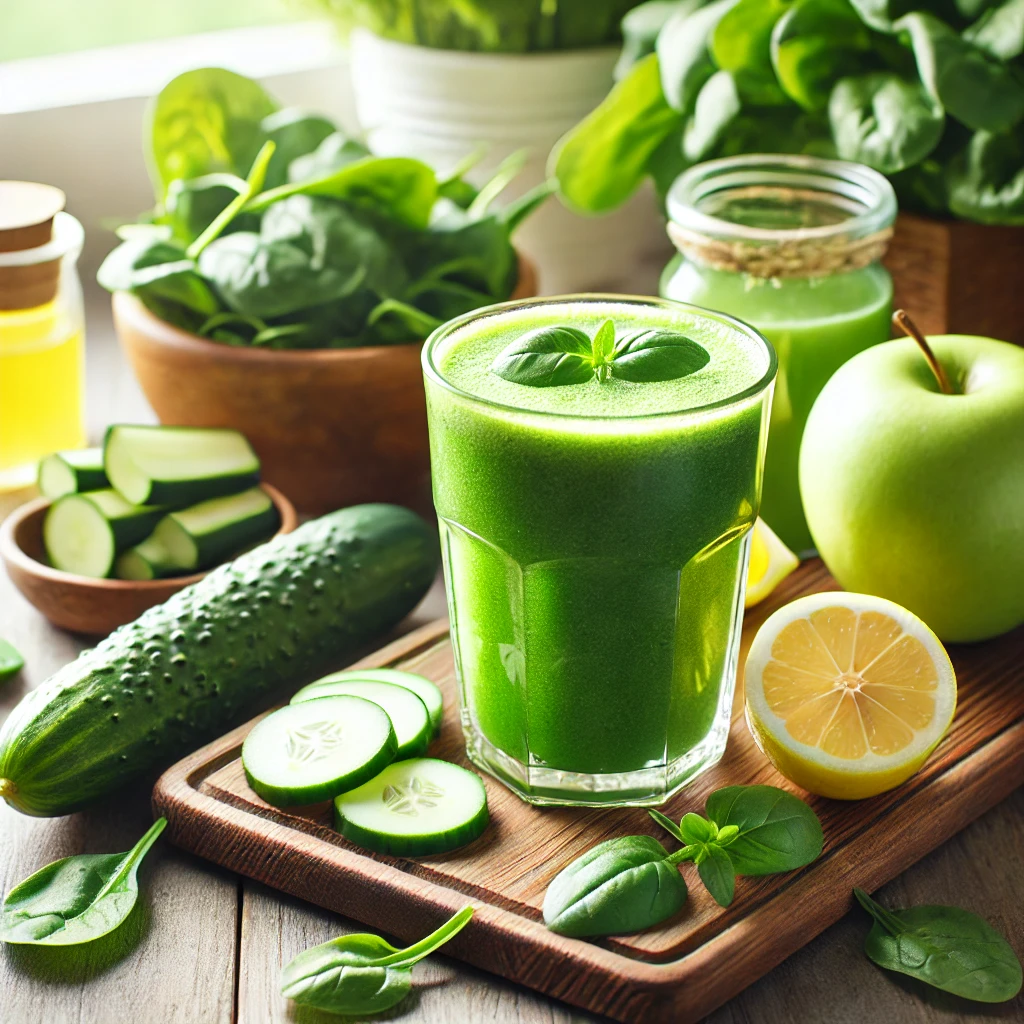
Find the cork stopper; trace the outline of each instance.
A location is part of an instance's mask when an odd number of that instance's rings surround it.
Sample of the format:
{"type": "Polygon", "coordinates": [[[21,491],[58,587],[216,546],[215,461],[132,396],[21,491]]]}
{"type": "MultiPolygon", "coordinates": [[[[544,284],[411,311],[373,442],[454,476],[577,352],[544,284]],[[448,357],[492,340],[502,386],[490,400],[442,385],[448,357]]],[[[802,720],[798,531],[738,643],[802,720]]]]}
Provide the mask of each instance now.
{"type": "Polygon", "coordinates": [[[0,182],[0,254],[10,254],[7,259],[0,258],[0,310],[28,309],[50,302],[56,297],[59,286],[61,258],[46,249],[53,238],[54,218],[64,208],[66,196],[59,188],[39,183],[9,180],[0,182]],[[33,250],[41,250],[37,258],[33,258],[33,250]]]}

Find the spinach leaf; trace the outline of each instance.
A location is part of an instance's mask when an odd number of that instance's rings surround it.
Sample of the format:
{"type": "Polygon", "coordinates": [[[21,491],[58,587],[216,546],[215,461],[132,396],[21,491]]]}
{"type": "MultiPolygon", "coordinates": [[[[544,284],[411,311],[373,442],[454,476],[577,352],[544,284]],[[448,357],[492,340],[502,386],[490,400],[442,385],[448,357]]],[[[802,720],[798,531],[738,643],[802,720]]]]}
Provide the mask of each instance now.
{"type": "MultiPolygon", "coordinates": [[[[444,278],[450,278],[492,296],[491,302],[507,299],[515,287],[518,272],[516,252],[510,241],[509,230],[501,213],[491,214],[474,221],[462,211],[454,211],[433,221],[427,231],[408,239],[404,246],[407,252],[407,265],[410,277],[418,282],[417,287],[425,291],[444,278]]],[[[406,299],[415,292],[406,292],[406,299]]]]}
{"type": "Polygon", "coordinates": [[[681,8],[668,20],[657,40],[656,49],[664,98],[670,106],[681,114],[691,113],[699,91],[716,70],[709,51],[710,42],[718,23],[736,4],[738,0],[717,0],[698,9],[681,8]]]}
{"type": "Polygon", "coordinates": [[[690,13],[703,5],[703,0],[648,0],[627,12],[622,19],[621,26],[623,41],[621,52],[615,67],[613,76],[616,82],[625,77],[637,62],[654,52],[658,36],[671,16],[684,9],[690,13]]]}
{"type": "Polygon", "coordinates": [[[866,25],[880,32],[891,32],[896,21],[911,12],[921,8],[920,0],[851,0],[852,5],[857,11],[866,25]]]}
{"type": "Polygon", "coordinates": [[[16,648],[7,640],[0,638],[0,683],[20,672],[24,665],[24,660],[16,648]]]}
{"type": "Polygon", "coordinates": [[[492,363],[491,371],[507,381],[534,387],[553,387],[585,383],[594,376],[591,339],[584,331],[573,327],[550,326],[535,329],[522,335],[503,350],[492,363]]]}
{"type": "Polygon", "coordinates": [[[713,898],[720,906],[728,907],[734,899],[736,872],[728,852],[715,843],[705,844],[695,859],[699,875],[706,888],[713,898]]]}
{"type": "Polygon", "coordinates": [[[870,59],[872,48],[872,36],[847,0],[798,0],[775,23],[770,42],[771,62],[781,87],[788,96],[806,110],[814,112],[822,110],[827,106],[832,88],[837,80],[860,71],[870,59]]]}
{"type": "Polygon", "coordinates": [[[604,102],[557,143],[549,159],[549,173],[558,181],[561,199],[571,208],[592,213],[606,212],[622,204],[636,191],[644,177],[649,159],[663,140],[679,124],[679,115],[670,107],[662,90],[657,56],[652,54],[640,61],[628,75],[614,87],[604,102]]]}
{"type": "Polygon", "coordinates": [[[89,942],[111,932],[124,922],[135,905],[138,897],[137,873],[142,860],[166,826],[166,819],[160,817],[131,850],[123,854],[73,856],[56,861],[27,878],[8,893],[0,920],[0,940],[13,944],[54,945],[68,946],[89,942]]]}
{"type": "Polygon", "coordinates": [[[663,846],[650,836],[628,836],[603,842],[581,856],[556,875],[547,889],[543,906],[544,921],[548,928],[560,934],[578,937],[631,933],[653,926],[677,913],[686,901],[687,892],[685,883],[663,846]]]}
{"type": "Polygon", "coordinates": [[[269,115],[260,123],[264,138],[275,143],[275,150],[267,168],[264,186],[269,189],[289,182],[289,169],[293,162],[314,152],[327,138],[336,134],[336,126],[325,117],[294,108],[285,108],[269,115]]]}
{"type": "Polygon", "coordinates": [[[771,38],[776,24],[790,6],[792,0],[740,0],[719,19],[710,36],[710,53],[717,67],[733,74],[739,94],[747,101],[762,106],[785,104],[788,99],[776,80],[771,58],[771,38]]]}
{"type": "Polygon", "coordinates": [[[875,921],[865,941],[865,953],[878,966],[910,976],[937,988],[971,1000],[993,1003],[1010,1000],[1022,989],[1022,969],[1016,954],[1000,933],[979,916],[956,907],[936,905],[919,906],[897,911],[887,910],[859,889],[853,889],[857,900],[875,921]]]}
{"type": "Polygon", "coordinates": [[[998,60],[1009,61],[1024,55],[1024,0],[1005,0],[1000,6],[993,7],[983,13],[976,23],[969,27],[963,34],[964,39],[980,48],[998,60]]]}
{"type": "Polygon", "coordinates": [[[1024,82],[1007,66],[996,61],[984,50],[958,35],[939,19],[925,12],[914,12],[896,22],[897,30],[908,33],[921,80],[934,98],[947,112],[972,129],[998,132],[1012,127],[1024,117],[1024,82]]]}
{"type": "Polygon", "coordinates": [[[387,1010],[403,1000],[411,991],[413,966],[448,941],[464,928],[472,916],[473,908],[466,907],[426,938],[404,950],[396,948],[378,936],[370,933],[346,935],[303,951],[285,966],[282,973],[282,994],[295,1002],[337,1014],[363,1015],[387,1010]]]}
{"type": "Polygon", "coordinates": [[[355,211],[340,203],[314,196],[294,195],[271,206],[263,217],[260,233],[239,232],[216,239],[200,256],[199,268],[232,311],[267,319],[293,313],[307,306],[315,306],[341,299],[364,286],[386,293],[401,283],[404,271],[391,250],[371,224],[358,218],[355,211]]]}
{"type": "Polygon", "coordinates": [[[251,200],[246,208],[249,212],[258,213],[293,195],[319,196],[366,206],[412,228],[426,228],[438,194],[436,176],[430,167],[418,160],[404,157],[370,157],[354,161],[323,177],[304,181],[294,181],[263,192],[251,200]]]}
{"type": "Polygon", "coordinates": [[[768,786],[734,786],[721,789],[710,795],[705,806],[707,817],[721,829],[734,824],[739,831],[728,847],[728,854],[738,875],[760,875],[794,870],[814,861],[820,855],[823,844],[823,834],[819,818],[805,802],[779,788],[768,786]]]}
{"type": "Polygon", "coordinates": [[[872,72],[861,76],[842,79],[836,84],[829,102],[829,116],[838,154],[844,159],[864,163],[886,174],[897,172],[920,162],[936,147],[942,137],[945,121],[944,111],[918,82],[908,82],[892,72],[872,72]]]}
{"type": "Polygon", "coordinates": [[[693,114],[688,120],[683,137],[683,153],[687,161],[694,163],[705,159],[712,155],[741,112],[742,103],[734,77],[729,71],[718,71],[709,78],[698,94],[693,114]]]}
{"type": "Polygon", "coordinates": [[[168,184],[175,179],[191,179],[214,172],[227,172],[240,176],[245,176],[265,139],[261,122],[278,107],[257,82],[221,68],[207,68],[184,73],[171,81],[156,97],[148,112],[148,147],[147,158],[158,202],[164,199],[168,184]]]}
{"type": "Polygon", "coordinates": [[[325,178],[349,164],[370,156],[369,150],[359,141],[351,138],[340,132],[336,132],[325,138],[311,153],[293,158],[288,167],[287,180],[291,182],[302,182],[325,178]]]}
{"type": "Polygon", "coordinates": [[[647,329],[627,333],[617,341],[609,369],[613,377],[631,382],[659,382],[677,379],[699,371],[711,360],[708,352],[696,342],[679,333],[654,329],[647,329]]]}
{"type": "Polygon", "coordinates": [[[1024,139],[1019,131],[1004,133],[977,132],[970,140],[964,149],[950,160],[947,170],[949,208],[955,215],[983,223],[1011,225],[1024,225],[1024,139]]]}
{"type": "MultiPolygon", "coordinates": [[[[174,238],[188,244],[200,235],[229,205],[234,199],[246,190],[246,181],[234,175],[225,173],[213,173],[189,180],[175,179],[168,184],[164,205],[163,222],[170,226],[174,238]]],[[[231,226],[237,230],[251,230],[256,226],[251,218],[246,218],[247,223],[240,223],[240,218],[236,218],[231,226]]]]}

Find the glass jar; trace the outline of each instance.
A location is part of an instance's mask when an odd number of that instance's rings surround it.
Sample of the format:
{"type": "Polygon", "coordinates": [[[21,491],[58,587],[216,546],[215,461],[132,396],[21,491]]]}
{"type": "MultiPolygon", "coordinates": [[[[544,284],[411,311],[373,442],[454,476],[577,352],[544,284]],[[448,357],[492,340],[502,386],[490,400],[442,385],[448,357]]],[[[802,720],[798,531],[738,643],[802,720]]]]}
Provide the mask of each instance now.
{"type": "Polygon", "coordinates": [[[751,531],[756,515],[775,355],[763,337],[735,319],[678,303],[586,294],[503,304],[468,314],[436,329],[423,349],[434,500],[438,515],[467,753],[529,803],[604,805],[660,803],[723,755],[730,726],[751,531]],[[618,331],[655,328],[680,331],[709,350],[708,367],[681,380],[637,383],[610,378],[563,387],[529,387],[502,379],[488,370],[497,352],[530,329],[568,324],[592,334],[610,318],[618,331]]]}
{"type": "MultiPolygon", "coordinates": [[[[66,212],[52,212],[45,222],[24,224],[25,209],[38,210],[36,191],[50,188],[21,182],[0,182],[0,491],[28,486],[35,478],[38,459],[54,451],[78,448],[85,444],[84,405],[84,319],[82,295],[76,264],[83,242],[82,224],[66,212]]],[[[63,206],[63,193],[56,192],[63,206]]]]}
{"type": "Polygon", "coordinates": [[[813,553],[813,542],[804,516],[799,491],[797,456],[811,405],[832,374],[852,356],[891,337],[892,280],[880,262],[890,238],[898,203],[891,185],[880,173],[859,164],[802,156],[756,154],[717,160],[694,166],[678,178],[668,193],[669,234],[679,251],[662,275],[661,294],[727,313],[757,327],[775,346],[779,365],[771,416],[761,515],[790,548],[804,557],[813,553]]]}

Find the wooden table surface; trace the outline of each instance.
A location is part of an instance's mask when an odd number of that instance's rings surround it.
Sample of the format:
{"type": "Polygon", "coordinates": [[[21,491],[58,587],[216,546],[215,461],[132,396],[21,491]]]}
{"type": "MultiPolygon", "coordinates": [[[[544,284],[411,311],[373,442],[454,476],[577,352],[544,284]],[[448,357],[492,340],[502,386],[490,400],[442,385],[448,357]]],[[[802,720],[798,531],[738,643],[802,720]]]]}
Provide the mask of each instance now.
{"type": "MultiPolygon", "coordinates": [[[[266,1024],[289,1021],[326,1024],[337,1017],[299,1012],[278,995],[280,967],[302,949],[359,926],[332,914],[280,894],[159,843],[143,867],[144,909],[113,941],[85,947],[72,959],[65,951],[3,945],[0,955],[0,1023],[7,1024],[266,1024]]],[[[869,924],[862,912],[854,911],[708,1019],[708,1024],[933,1024],[940,1022],[1024,1021],[1024,997],[990,1009],[933,993],[874,967],[860,951],[869,924]]],[[[1024,838],[1024,791],[1020,790],[881,891],[881,900],[894,906],[930,902],[958,904],[987,917],[1024,955],[1024,873],[1020,869],[1024,838]]],[[[414,996],[386,1018],[409,1024],[583,1024],[599,1019],[438,955],[416,969],[414,996]]],[[[120,794],[98,808],[59,819],[28,819],[0,802],[0,886],[3,892],[51,860],[81,852],[111,852],[129,849],[151,821],[146,789],[120,794]]],[[[15,644],[27,659],[24,672],[0,688],[0,720],[27,691],[75,656],[87,642],[53,628],[21,598],[0,569],[0,634],[15,644]]],[[[152,418],[113,344],[104,307],[91,311],[89,354],[90,433],[97,438],[106,422],[152,418]]],[[[442,613],[443,597],[436,587],[406,627],[442,613]]],[[[0,518],[30,494],[0,495],[0,518]]]]}

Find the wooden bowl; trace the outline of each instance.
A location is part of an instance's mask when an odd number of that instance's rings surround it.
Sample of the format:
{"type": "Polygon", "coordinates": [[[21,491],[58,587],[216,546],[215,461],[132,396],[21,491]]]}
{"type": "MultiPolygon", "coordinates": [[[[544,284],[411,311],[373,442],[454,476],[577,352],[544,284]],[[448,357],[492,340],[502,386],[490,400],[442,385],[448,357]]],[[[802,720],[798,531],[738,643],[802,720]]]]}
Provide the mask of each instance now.
{"type": "MultiPolygon", "coordinates": [[[[426,413],[419,344],[312,350],[270,350],[224,345],[196,336],[158,319],[129,293],[113,295],[114,322],[121,344],[145,394],[162,424],[236,428],[247,437],[261,460],[263,478],[287,493],[300,512],[316,515],[341,507],[367,502],[393,502],[432,515],[426,413]]],[[[512,299],[536,295],[537,279],[533,265],[521,257],[519,280],[512,299]]]]}
{"type": "MultiPolygon", "coordinates": [[[[0,556],[11,579],[25,598],[54,625],[74,632],[94,635],[107,634],[119,626],[132,621],[148,608],[161,603],[179,591],[203,578],[205,573],[148,581],[128,581],[90,578],[60,571],[46,564],[42,530],[45,512],[51,503],[48,499],[37,499],[18,507],[0,526],[0,556]]],[[[299,523],[292,503],[272,486],[263,483],[263,488],[273,501],[281,518],[278,534],[291,533],[299,523]]]]}

